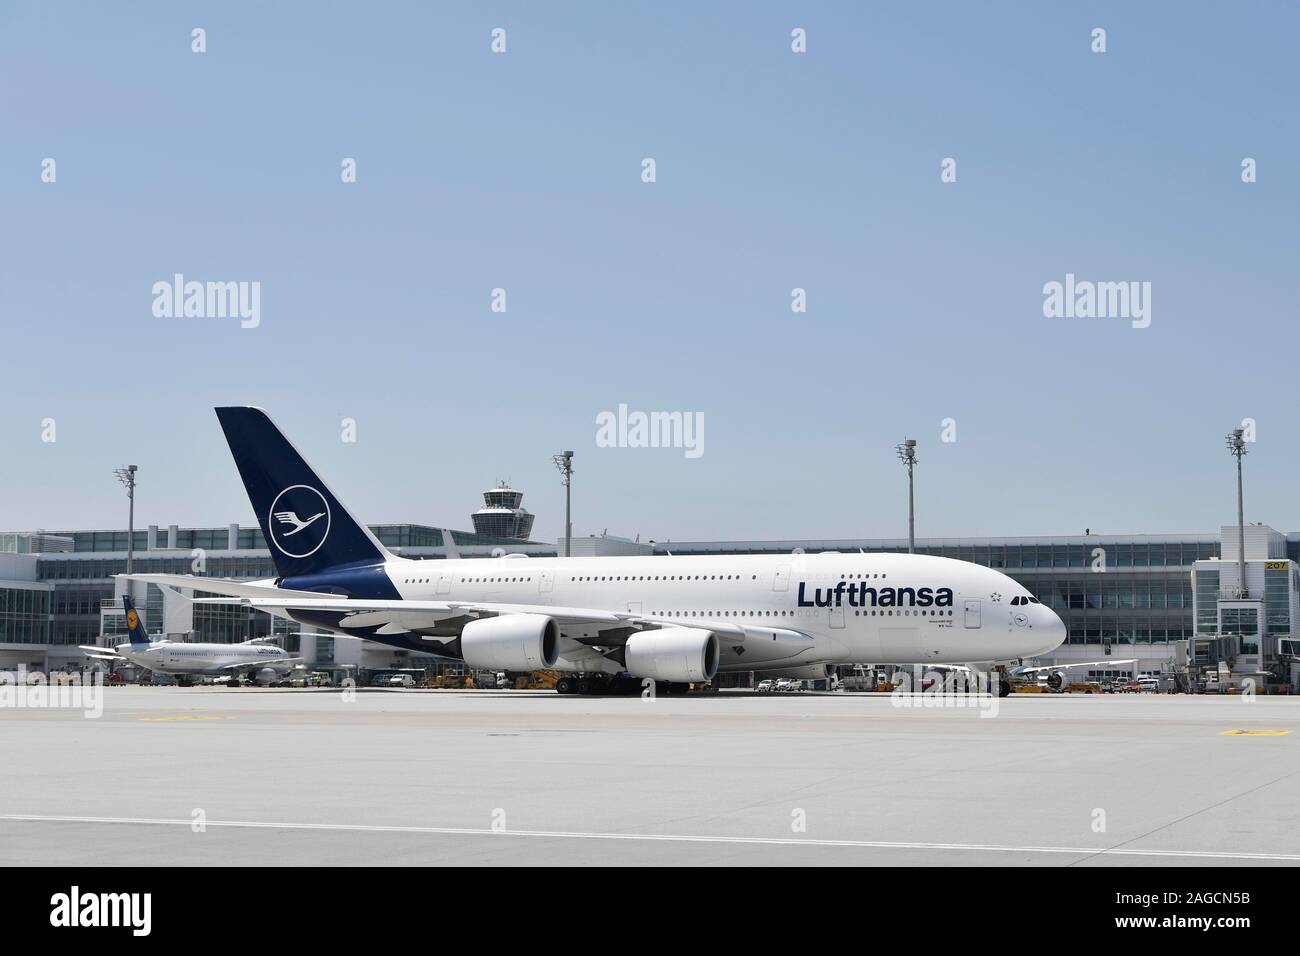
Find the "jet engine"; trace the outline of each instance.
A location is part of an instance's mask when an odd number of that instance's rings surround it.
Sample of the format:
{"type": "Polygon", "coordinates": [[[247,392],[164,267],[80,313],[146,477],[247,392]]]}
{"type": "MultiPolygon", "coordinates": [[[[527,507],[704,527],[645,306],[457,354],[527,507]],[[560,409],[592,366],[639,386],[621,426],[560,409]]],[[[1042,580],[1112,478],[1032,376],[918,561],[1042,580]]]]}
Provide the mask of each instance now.
{"type": "Polygon", "coordinates": [[[1046,683],[1049,688],[1054,691],[1060,691],[1065,681],[1065,676],[1063,672],[1059,671],[1051,671],[1045,676],[1046,683]]]}
{"type": "Polygon", "coordinates": [[[252,678],[254,682],[260,685],[267,685],[274,681],[277,677],[278,673],[275,668],[269,667],[264,667],[256,670],[252,673],[252,678]]]}
{"type": "Polygon", "coordinates": [[[719,648],[716,636],[709,631],[685,627],[668,627],[660,629],[636,632],[627,638],[624,650],[626,671],[634,677],[682,683],[708,681],[716,674],[719,661],[719,648]]]}
{"type": "Polygon", "coordinates": [[[534,614],[514,614],[476,620],[468,623],[463,627],[460,639],[462,656],[466,664],[474,668],[497,671],[530,671],[550,668],[555,664],[559,649],[559,633],[557,623],[549,616],[534,614]]]}
{"type": "Polygon", "coordinates": [[[760,671],[765,677],[794,679],[799,680],[822,680],[830,678],[835,673],[835,664],[810,664],[797,667],[760,671]]]}

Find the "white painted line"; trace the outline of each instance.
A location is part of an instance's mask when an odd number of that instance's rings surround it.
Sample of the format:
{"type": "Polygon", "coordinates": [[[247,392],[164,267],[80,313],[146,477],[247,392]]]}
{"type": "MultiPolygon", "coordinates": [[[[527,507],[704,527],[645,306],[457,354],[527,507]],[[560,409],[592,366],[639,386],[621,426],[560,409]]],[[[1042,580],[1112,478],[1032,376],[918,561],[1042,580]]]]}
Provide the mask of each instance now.
{"type": "MultiPolygon", "coordinates": [[[[1300,854],[1141,849],[1118,847],[1015,846],[991,844],[937,843],[890,841],[834,840],[759,837],[523,830],[495,831],[491,829],[413,826],[206,820],[205,827],[363,832],[482,836],[495,838],[514,837],[721,844],[933,850],[1084,855],[1096,855],[1298,862],[1300,854]]],[[[191,827],[194,821],[187,819],[0,814],[0,821],[169,826],[191,827]]]]}

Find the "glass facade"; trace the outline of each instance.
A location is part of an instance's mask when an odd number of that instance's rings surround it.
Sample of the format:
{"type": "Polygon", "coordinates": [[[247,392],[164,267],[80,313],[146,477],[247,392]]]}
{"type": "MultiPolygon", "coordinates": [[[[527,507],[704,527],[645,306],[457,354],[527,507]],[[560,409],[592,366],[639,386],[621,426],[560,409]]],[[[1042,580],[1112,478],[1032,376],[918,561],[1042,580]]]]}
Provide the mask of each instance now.
{"type": "Polygon", "coordinates": [[[51,624],[50,620],[52,592],[46,589],[34,588],[0,587],[0,643],[39,644],[49,644],[51,624]]]}
{"type": "Polygon", "coordinates": [[[1195,572],[1194,576],[1197,608],[1196,629],[1198,634],[1213,635],[1217,629],[1217,600],[1220,587],[1220,573],[1216,570],[1202,570],[1195,572]]]}
{"type": "Polygon", "coordinates": [[[1245,608],[1225,607],[1220,610],[1221,618],[1222,634],[1229,636],[1256,636],[1259,632],[1258,611],[1254,608],[1245,608]]]}
{"type": "Polygon", "coordinates": [[[1287,568],[1265,568],[1265,614],[1267,634],[1290,634],[1290,596],[1291,570],[1287,568]]]}

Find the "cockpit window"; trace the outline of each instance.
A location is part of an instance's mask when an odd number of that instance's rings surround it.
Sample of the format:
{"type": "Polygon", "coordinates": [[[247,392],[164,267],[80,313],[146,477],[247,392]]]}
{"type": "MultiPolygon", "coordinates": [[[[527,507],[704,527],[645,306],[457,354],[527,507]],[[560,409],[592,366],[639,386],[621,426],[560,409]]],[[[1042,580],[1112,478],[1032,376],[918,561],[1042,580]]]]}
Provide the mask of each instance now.
{"type": "Polygon", "coordinates": [[[1012,599],[1011,604],[1014,606],[1019,606],[1025,602],[1022,596],[1017,596],[1012,599]]]}

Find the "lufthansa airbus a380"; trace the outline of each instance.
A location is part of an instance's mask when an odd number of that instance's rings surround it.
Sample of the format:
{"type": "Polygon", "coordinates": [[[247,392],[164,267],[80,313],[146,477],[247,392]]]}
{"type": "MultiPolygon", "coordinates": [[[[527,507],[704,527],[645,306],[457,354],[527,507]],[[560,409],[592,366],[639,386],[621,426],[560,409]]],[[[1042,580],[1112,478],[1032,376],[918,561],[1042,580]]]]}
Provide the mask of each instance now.
{"type": "Polygon", "coordinates": [[[663,688],[711,679],[718,671],[753,671],[810,679],[840,664],[984,663],[1015,661],[1053,651],[1066,633],[1058,616],[1012,579],[990,568],[946,558],[903,554],[832,553],[770,556],[671,556],[570,558],[410,559],[392,555],[344,506],[264,411],[246,406],[215,410],[275,563],[277,578],[254,582],[171,574],[135,574],[131,579],[228,596],[198,601],[235,601],[296,622],[392,646],[462,659],[473,668],[514,671],[553,670],[576,676],[556,685],[563,692],[599,693],[655,680],[663,688]]]}

